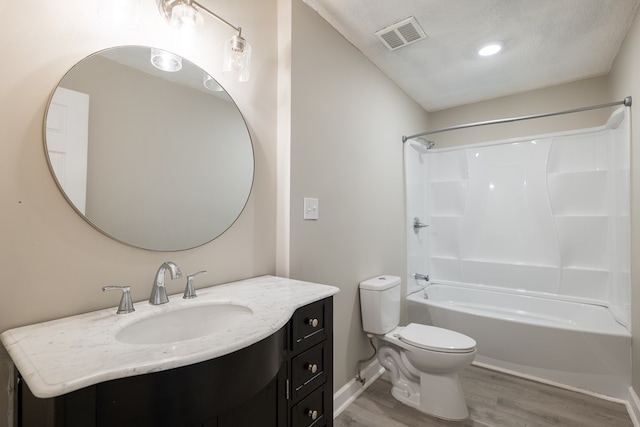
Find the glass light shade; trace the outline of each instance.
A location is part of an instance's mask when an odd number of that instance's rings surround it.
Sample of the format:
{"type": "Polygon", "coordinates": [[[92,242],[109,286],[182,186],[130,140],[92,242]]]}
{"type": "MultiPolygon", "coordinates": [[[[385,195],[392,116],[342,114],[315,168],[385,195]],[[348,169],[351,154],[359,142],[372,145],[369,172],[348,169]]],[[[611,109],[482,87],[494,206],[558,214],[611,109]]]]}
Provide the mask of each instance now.
{"type": "Polygon", "coordinates": [[[189,4],[182,3],[175,6],[171,10],[170,23],[171,27],[189,29],[187,30],[196,31],[203,25],[203,19],[198,10],[189,4]]]}
{"type": "Polygon", "coordinates": [[[250,74],[251,48],[250,44],[245,39],[238,35],[235,35],[225,43],[224,52],[223,72],[226,74],[230,74],[235,75],[238,81],[245,82],[249,80],[250,74]]]}
{"type": "Polygon", "coordinates": [[[223,88],[218,84],[216,80],[212,78],[209,74],[205,72],[204,74],[203,83],[204,87],[211,91],[218,92],[223,91],[223,88]]]}
{"type": "Polygon", "coordinates": [[[163,71],[172,72],[176,72],[182,69],[182,58],[179,56],[169,52],[159,49],[155,48],[151,48],[151,63],[157,68],[163,71]]]}

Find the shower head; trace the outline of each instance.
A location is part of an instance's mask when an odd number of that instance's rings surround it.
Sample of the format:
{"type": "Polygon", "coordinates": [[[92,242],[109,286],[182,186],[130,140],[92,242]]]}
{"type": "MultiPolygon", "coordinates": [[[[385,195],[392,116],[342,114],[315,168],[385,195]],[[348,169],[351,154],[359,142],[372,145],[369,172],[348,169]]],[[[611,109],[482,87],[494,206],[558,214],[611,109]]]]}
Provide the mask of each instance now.
{"type": "Polygon", "coordinates": [[[415,139],[417,141],[424,145],[426,148],[426,149],[430,149],[434,147],[435,143],[432,141],[426,140],[426,139],[422,137],[419,137],[415,139]]]}

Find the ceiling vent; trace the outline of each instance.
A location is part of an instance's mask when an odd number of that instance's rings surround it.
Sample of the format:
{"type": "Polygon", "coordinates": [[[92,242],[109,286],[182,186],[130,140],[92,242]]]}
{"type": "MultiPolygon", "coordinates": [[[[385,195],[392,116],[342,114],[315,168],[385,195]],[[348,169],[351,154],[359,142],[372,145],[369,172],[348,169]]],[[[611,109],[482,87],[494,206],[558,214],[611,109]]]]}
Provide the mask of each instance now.
{"type": "Polygon", "coordinates": [[[395,50],[423,39],[427,38],[426,34],[414,17],[410,17],[380,30],[374,34],[378,37],[389,50],[395,50]]]}

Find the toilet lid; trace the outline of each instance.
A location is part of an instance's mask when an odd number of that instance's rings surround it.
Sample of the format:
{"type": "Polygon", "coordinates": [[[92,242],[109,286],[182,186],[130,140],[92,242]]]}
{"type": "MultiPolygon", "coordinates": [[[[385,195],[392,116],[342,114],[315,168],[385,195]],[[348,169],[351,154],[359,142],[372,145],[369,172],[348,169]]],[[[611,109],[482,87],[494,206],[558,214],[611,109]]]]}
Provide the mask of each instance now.
{"type": "Polygon", "coordinates": [[[450,353],[464,353],[473,351],[477,345],[475,340],[463,334],[450,330],[432,326],[411,323],[401,330],[398,337],[403,341],[411,345],[421,348],[434,351],[450,353]]]}

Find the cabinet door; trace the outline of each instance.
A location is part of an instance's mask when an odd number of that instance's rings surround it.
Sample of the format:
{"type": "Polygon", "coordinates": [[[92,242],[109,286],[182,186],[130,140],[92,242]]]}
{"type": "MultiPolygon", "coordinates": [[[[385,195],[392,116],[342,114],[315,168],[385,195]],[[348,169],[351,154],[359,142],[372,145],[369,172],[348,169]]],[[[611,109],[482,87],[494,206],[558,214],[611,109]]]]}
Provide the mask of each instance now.
{"type": "Polygon", "coordinates": [[[282,427],[286,425],[286,364],[283,364],[279,373],[269,385],[247,402],[218,417],[218,422],[217,427],[282,427]]]}
{"type": "Polygon", "coordinates": [[[18,379],[17,388],[16,420],[15,425],[19,427],[95,427],[95,387],[88,387],[79,391],[73,392],[59,398],[41,399],[34,396],[24,381],[20,377],[18,373],[15,374],[18,379]]]}

